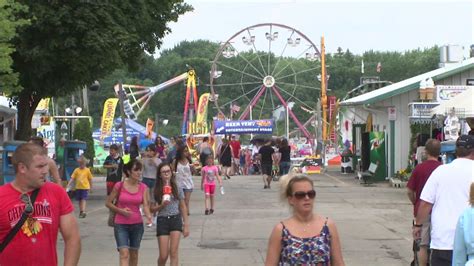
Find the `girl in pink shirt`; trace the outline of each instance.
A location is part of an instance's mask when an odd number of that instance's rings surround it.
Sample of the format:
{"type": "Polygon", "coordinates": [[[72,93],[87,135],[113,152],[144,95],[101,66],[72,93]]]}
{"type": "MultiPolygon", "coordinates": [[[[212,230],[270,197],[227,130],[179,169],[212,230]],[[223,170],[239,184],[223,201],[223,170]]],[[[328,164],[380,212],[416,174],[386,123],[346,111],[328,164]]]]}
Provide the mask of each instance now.
{"type": "Polygon", "coordinates": [[[143,166],[141,162],[133,158],[129,163],[124,166],[124,172],[127,177],[123,182],[116,183],[107,199],[106,204],[108,208],[116,213],[115,219],[114,234],[116,240],[117,248],[120,254],[120,265],[138,265],[138,251],[144,230],[142,217],[139,210],[141,204],[147,219],[147,224],[151,224],[151,214],[149,208],[149,194],[147,186],[140,181],[142,174],[142,170],[143,166]],[[115,205],[112,201],[118,201],[115,205]]]}
{"type": "Polygon", "coordinates": [[[214,214],[214,196],[216,184],[215,185],[215,181],[216,177],[221,188],[222,186],[222,180],[220,176],[218,167],[214,165],[214,160],[212,156],[208,156],[206,160],[206,164],[201,170],[202,179],[201,184],[201,188],[205,193],[205,215],[214,214]],[[208,201],[210,201],[210,209],[207,207],[209,206],[208,201]]]}

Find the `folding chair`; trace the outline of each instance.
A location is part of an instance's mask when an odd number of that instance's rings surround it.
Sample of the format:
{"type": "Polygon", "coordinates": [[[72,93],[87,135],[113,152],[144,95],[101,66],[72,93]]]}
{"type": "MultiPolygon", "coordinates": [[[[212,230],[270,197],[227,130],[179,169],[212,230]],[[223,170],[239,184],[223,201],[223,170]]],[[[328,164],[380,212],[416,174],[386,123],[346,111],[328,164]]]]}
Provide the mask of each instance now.
{"type": "Polygon", "coordinates": [[[362,181],[361,184],[368,185],[368,184],[372,184],[371,179],[374,177],[378,167],[378,162],[376,163],[371,163],[367,171],[362,172],[360,171],[358,172],[358,176],[359,180],[363,179],[363,183],[362,181]]]}

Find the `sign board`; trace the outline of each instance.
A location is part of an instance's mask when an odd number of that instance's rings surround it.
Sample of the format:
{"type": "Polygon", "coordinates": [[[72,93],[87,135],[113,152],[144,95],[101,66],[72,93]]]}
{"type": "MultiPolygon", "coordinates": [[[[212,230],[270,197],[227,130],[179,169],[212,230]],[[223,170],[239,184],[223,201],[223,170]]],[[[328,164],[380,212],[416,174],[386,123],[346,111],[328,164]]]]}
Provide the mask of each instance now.
{"type": "Polygon", "coordinates": [[[431,109],[432,109],[440,104],[436,102],[412,102],[414,103],[409,103],[409,118],[431,118],[431,109]]]}
{"type": "Polygon", "coordinates": [[[474,89],[474,86],[456,85],[438,85],[436,86],[437,94],[437,100],[438,102],[447,101],[451,99],[468,89],[474,89]]]}
{"type": "Polygon", "coordinates": [[[360,83],[361,85],[364,84],[379,82],[380,81],[380,77],[376,76],[367,77],[367,76],[365,77],[361,77],[360,79],[360,83]]]}
{"type": "Polygon", "coordinates": [[[214,120],[214,126],[215,134],[272,134],[273,130],[273,120],[232,120],[222,121],[214,120]]]}
{"type": "Polygon", "coordinates": [[[397,112],[396,107],[388,107],[388,120],[391,121],[395,121],[396,119],[396,114],[397,112]]]}

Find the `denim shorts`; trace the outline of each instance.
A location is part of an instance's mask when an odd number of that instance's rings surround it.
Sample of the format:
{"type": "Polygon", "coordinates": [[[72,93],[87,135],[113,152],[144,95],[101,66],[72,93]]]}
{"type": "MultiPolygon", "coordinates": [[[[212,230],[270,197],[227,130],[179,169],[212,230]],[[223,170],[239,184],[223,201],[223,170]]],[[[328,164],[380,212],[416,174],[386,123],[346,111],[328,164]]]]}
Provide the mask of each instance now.
{"type": "Polygon", "coordinates": [[[144,227],[142,222],[138,224],[115,224],[114,229],[114,234],[116,241],[117,249],[124,248],[135,250],[139,249],[142,238],[144,231],[144,227]]]}
{"type": "Polygon", "coordinates": [[[151,190],[153,190],[154,187],[156,182],[156,179],[149,178],[145,177],[143,177],[142,182],[143,183],[151,190]]]}
{"type": "Polygon", "coordinates": [[[188,188],[183,188],[183,192],[193,192],[193,188],[187,189],[188,188]]]}
{"type": "Polygon", "coordinates": [[[164,235],[168,235],[173,231],[178,231],[182,232],[183,226],[182,218],[181,214],[176,214],[178,215],[166,216],[158,216],[157,219],[157,231],[156,235],[159,236],[164,235]]]}

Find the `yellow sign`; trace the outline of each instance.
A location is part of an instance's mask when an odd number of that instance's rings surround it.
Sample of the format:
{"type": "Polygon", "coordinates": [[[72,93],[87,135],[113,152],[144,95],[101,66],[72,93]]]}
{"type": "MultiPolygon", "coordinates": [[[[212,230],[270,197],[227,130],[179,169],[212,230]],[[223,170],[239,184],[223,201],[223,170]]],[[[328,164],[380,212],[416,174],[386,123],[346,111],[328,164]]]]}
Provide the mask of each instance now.
{"type": "Polygon", "coordinates": [[[43,98],[45,99],[41,99],[36,109],[36,111],[47,111],[49,107],[50,98],[43,98]]]}
{"type": "Polygon", "coordinates": [[[196,130],[201,134],[207,134],[208,132],[207,119],[208,108],[208,104],[210,95],[210,93],[205,93],[201,95],[199,100],[197,113],[195,129],[196,130]]]}
{"type": "Polygon", "coordinates": [[[110,98],[105,101],[104,108],[101,125],[101,132],[100,139],[102,140],[106,137],[111,135],[111,130],[113,125],[113,121],[115,114],[115,110],[117,105],[118,99],[116,98],[110,98]]]}

